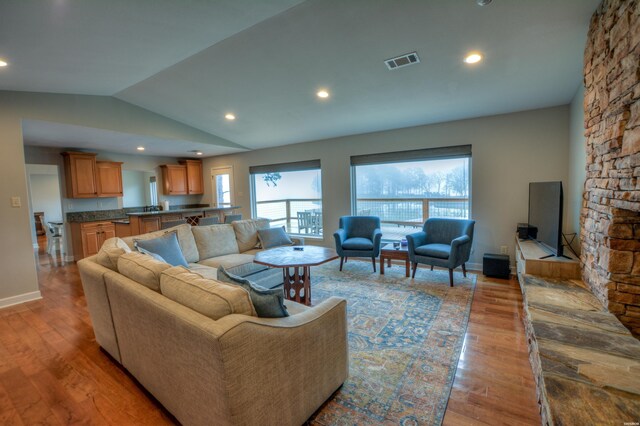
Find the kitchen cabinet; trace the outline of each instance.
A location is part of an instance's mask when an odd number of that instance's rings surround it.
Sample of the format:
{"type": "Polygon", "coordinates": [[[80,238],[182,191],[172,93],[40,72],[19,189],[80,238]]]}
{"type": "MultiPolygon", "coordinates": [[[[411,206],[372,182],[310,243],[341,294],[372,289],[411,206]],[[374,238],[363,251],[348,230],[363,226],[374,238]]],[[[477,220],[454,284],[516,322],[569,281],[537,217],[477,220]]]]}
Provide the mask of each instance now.
{"type": "Polygon", "coordinates": [[[184,165],[162,165],[161,167],[163,175],[163,191],[164,195],[188,195],[187,167],[184,165]]]}
{"type": "Polygon", "coordinates": [[[98,190],[96,176],[96,154],[91,153],[73,152],[63,152],[66,184],[66,194],[67,198],[94,198],[98,196],[98,190]]]}
{"type": "Polygon", "coordinates": [[[123,197],[123,190],[121,162],[97,161],[96,164],[96,179],[99,197],[123,197]]]}
{"type": "Polygon", "coordinates": [[[74,260],[77,261],[83,258],[97,254],[104,241],[108,239],[116,236],[115,229],[115,225],[109,221],[101,221],[97,222],[71,223],[71,233],[74,256],[74,260]]]}
{"type": "Polygon", "coordinates": [[[157,231],[161,229],[161,221],[159,216],[152,216],[150,217],[141,217],[139,220],[139,234],[142,234],[157,231]]]}
{"type": "Polygon", "coordinates": [[[184,160],[179,162],[185,165],[187,170],[187,188],[188,194],[204,194],[203,171],[203,166],[201,160],[184,160]]]}

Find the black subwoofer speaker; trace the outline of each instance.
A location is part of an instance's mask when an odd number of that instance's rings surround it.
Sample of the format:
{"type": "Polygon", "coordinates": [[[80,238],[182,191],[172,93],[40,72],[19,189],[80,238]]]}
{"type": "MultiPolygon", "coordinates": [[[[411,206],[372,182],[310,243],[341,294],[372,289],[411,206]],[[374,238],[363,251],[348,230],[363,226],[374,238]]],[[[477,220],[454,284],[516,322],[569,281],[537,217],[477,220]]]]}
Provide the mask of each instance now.
{"type": "Polygon", "coordinates": [[[490,254],[488,253],[483,255],[483,274],[490,277],[504,278],[507,279],[510,277],[510,260],[508,255],[496,254],[490,254]]]}

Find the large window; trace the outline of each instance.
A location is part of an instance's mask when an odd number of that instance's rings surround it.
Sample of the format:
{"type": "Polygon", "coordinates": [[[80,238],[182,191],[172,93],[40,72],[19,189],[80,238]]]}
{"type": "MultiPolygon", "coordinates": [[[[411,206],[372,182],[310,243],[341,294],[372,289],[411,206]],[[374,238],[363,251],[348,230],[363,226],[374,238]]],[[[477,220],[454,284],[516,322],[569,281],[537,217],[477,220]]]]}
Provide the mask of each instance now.
{"type": "Polygon", "coordinates": [[[383,235],[384,240],[398,240],[420,228],[426,219],[435,217],[458,218],[470,218],[470,146],[431,150],[425,150],[352,157],[353,195],[353,215],[373,215],[381,218],[383,235]]]}
{"type": "Polygon", "coordinates": [[[253,216],[271,219],[271,226],[284,226],[289,233],[321,237],[323,233],[322,198],[320,161],[316,160],[304,162],[251,167],[250,170],[253,196],[252,201],[253,216]]]}

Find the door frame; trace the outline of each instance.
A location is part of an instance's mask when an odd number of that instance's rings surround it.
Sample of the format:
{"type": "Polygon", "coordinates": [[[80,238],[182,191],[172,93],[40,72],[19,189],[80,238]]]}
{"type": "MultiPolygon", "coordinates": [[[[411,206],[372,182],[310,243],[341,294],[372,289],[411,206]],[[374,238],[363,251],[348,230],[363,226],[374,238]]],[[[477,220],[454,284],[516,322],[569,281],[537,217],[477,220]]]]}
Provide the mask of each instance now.
{"type": "Polygon", "coordinates": [[[215,176],[226,173],[219,173],[228,169],[230,177],[229,181],[230,203],[232,207],[235,202],[235,189],[234,174],[234,170],[232,165],[227,166],[222,166],[212,167],[210,170],[210,175],[212,194],[212,204],[214,207],[218,207],[217,196],[217,187],[215,179],[215,176]]]}

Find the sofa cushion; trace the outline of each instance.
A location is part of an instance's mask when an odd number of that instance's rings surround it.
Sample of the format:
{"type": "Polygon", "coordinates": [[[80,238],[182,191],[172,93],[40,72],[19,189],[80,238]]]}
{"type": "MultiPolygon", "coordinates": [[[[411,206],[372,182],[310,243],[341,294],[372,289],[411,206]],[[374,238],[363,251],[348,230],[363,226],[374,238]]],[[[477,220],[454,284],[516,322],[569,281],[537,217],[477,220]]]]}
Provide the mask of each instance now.
{"type": "Polygon", "coordinates": [[[260,244],[263,249],[268,249],[270,248],[288,245],[293,245],[291,238],[287,234],[284,226],[280,227],[259,229],[257,231],[260,244]]]}
{"type": "Polygon", "coordinates": [[[373,250],[373,243],[370,239],[358,237],[352,237],[354,238],[349,238],[344,241],[342,245],[342,249],[353,250],[373,250]]]}
{"type": "Polygon", "coordinates": [[[433,257],[443,259],[448,259],[450,252],[450,245],[444,244],[439,244],[435,243],[433,244],[428,244],[420,246],[415,249],[415,253],[424,256],[433,257]]]}
{"type": "Polygon", "coordinates": [[[223,265],[227,271],[240,276],[244,276],[262,271],[268,269],[268,267],[253,262],[255,256],[243,253],[237,254],[225,255],[203,260],[199,264],[215,268],[218,268],[223,265]]]}
{"type": "Polygon", "coordinates": [[[148,239],[134,240],[136,247],[157,255],[161,257],[166,262],[174,266],[187,266],[188,264],[180,248],[177,237],[177,231],[172,231],[163,235],[153,239],[148,239]]]}
{"type": "Polygon", "coordinates": [[[187,266],[189,270],[202,276],[205,278],[210,279],[217,280],[217,269],[212,267],[196,263],[191,263],[187,266]]]}
{"type": "Polygon", "coordinates": [[[227,224],[220,224],[216,225],[202,226],[193,227],[192,230],[198,250],[200,261],[214,257],[231,254],[239,253],[238,246],[233,227],[227,224]]]}
{"type": "Polygon", "coordinates": [[[174,267],[164,271],[161,275],[160,282],[161,293],[168,298],[208,317],[215,320],[231,314],[240,314],[252,316],[256,316],[256,312],[252,304],[248,291],[240,287],[218,281],[205,278],[183,267],[174,267]]]}
{"type": "Polygon", "coordinates": [[[197,262],[199,259],[199,255],[196,243],[191,229],[191,225],[185,223],[174,227],[145,234],[138,235],[131,237],[127,237],[123,239],[131,249],[135,248],[134,240],[140,240],[153,239],[162,236],[169,232],[176,231],[179,244],[186,261],[189,262],[197,262]]]}
{"type": "Polygon", "coordinates": [[[127,244],[121,238],[115,237],[114,238],[110,238],[105,241],[96,256],[96,261],[101,265],[114,271],[118,272],[117,265],[118,258],[123,254],[131,252],[131,250],[127,244]]]}
{"type": "Polygon", "coordinates": [[[236,238],[239,250],[241,253],[256,247],[259,243],[257,230],[267,228],[269,227],[269,219],[245,219],[247,220],[234,221],[232,225],[236,235],[236,238]]]}
{"type": "Polygon", "coordinates": [[[157,292],[160,292],[160,274],[165,270],[171,268],[171,265],[159,261],[148,255],[137,252],[131,252],[121,255],[118,259],[118,269],[119,273],[157,292]]]}
{"type": "Polygon", "coordinates": [[[239,286],[248,292],[254,307],[257,313],[258,317],[267,318],[278,318],[290,316],[284,303],[284,291],[282,288],[268,289],[258,286],[246,279],[233,274],[228,273],[222,265],[218,270],[218,280],[239,286]]]}

